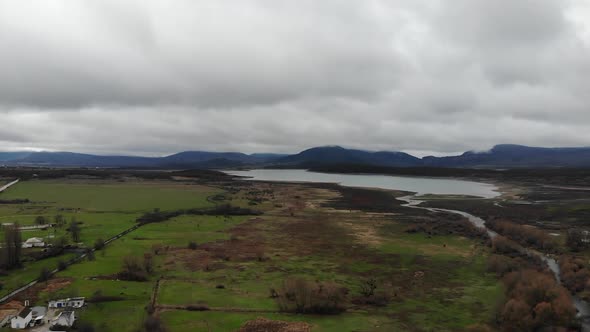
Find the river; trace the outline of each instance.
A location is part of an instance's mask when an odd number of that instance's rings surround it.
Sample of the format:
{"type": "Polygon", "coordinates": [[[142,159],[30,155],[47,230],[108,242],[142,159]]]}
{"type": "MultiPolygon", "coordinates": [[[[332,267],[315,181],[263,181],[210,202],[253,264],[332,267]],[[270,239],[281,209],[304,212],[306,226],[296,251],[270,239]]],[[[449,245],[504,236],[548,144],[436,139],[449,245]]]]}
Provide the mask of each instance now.
{"type": "MultiPolygon", "coordinates": [[[[347,187],[366,187],[414,192],[416,194],[397,198],[406,202],[405,206],[419,209],[423,209],[433,212],[447,212],[457,214],[466,218],[477,227],[485,229],[490,238],[496,237],[497,233],[487,227],[483,219],[463,211],[437,208],[431,208],[419,206],[424,200],[419,197],[427,194],[476,196],[488,199],[496,197],[500,195],[498,188],[491,184],[455,179],[444,179],[425,177],[410,177],[361,174],[344,174],[322,173],[300,170],[282,169],[278,170],[267,169],[245,171],[225,171],[231,175],[246,177],[252,180],[271,181],[336,183],[347,187]]],[[[590,304],[573,295],[574,304],[578,312],[578,316],[582,322],[582,331],[590,331],[590,304]]],[[[523,247],[522,251],[528,255],[540,257],[547,265],[554,275],[557,281],[561,283],[559,263],[551,256],[535,251],[529,250],[523,247]]]]}

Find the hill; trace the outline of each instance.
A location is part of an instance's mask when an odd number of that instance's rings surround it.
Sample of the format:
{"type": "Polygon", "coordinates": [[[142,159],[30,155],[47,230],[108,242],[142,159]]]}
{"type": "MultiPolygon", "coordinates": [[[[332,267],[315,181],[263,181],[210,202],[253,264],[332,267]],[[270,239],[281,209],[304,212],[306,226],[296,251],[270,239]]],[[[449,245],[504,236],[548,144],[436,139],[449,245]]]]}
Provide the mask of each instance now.
{"type": "Polygon", "coordinates": [[[162,157],[120,156],[106,156],[67,152],[0,152],[0,164],[16,166],[81,167],[117,168],[122,167],[182,169],[196,168],[205,169],[245,167],[265,167],[306,168],[330,165],[363,165],[385,167],[425,167],[434,168],[438,167],[455,168],[515,168],[590,167],[590,147],[568,148],[549,148],[504,144],[497,145],[488,151],[482,152],[469,151],[457,156],[419,158],[403,152],[393,151],[380,151],[376,152],[345,148],[337,146],[314,147],[292,155],[271,154],[267,153],[246,154],[237,152],[186,151],[162,157]]]}
{"type": "Polygon", "coordinates": [[[376,152],[372,152],[360,150],[348,149],[338,146],[315,147],[296,154],[278,159],[275,163],[288,165],[307,164],[336,164],[340,163],[353,164],[363,164],[384,166],[407,167],[417,166],[421,165],[421,160],[413,156],[403,152],[388,152],[384,151],[376,152]]]}

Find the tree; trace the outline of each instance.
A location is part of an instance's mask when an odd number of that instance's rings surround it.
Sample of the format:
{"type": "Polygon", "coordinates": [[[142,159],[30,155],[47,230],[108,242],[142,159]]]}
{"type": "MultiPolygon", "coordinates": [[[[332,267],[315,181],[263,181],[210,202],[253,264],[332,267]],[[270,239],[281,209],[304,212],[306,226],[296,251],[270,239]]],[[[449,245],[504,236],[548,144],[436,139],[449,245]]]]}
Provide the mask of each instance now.
{"type": "Polygon", "coordinates": [[[54,217],[54,222],[56,225],[56,226],[61,228],[62,227],[66,224],[66,220],[63,215],[59,214],[54,217]]]}
{"type": "Polygon", "coordinates": [[[369,278],[361,283],[360,287],[361,289],[361,294],[366,297],[369,297],[374,295],[375,291],[377,288],[377,282],[375,278],[369,278]]]}
{"type": "Polygon", "coordinates": [[[38,225],[43,225],[47,224],[47,220],[46,217],[42,216],[37,216],[35,219],[35,223],[38,225]]]}
{"type": "Polygon", "coordinates": [[[167,331],[167,330],[162,322],[159,318],[152,316],[148,316],[144,322],[143,326],[144,330],[144,331],[155,332],[163,332],[167,331]]]}
{"type": "Polygon", "coordinates": [[[68,265],[67,264],[65,261],[61,260],[59,261],[58,262],[57,269],[60,271],[62,271],[66,269],[68,265]]]}
{"type": "Polygon", "coordinates": [[[20,266],[21,261],[22,243],[21,232],[18,223],[8,225],[4,226],[3,225],[4,233],[5,246],[4,251],[4,260],[3,265],[8,269],[14,268],[20,266]]]}
{"type": "Polygon", "coordinates": [[[105,242],[102,238],[97,238],[94,244],[94,248],[97,250],[100,250],[104,248],[105,244],[105,242]]]}
{"type": "Polygon", "coordinates": [[[43,267],[40,272],[40,274],[38,280],[42,282],[45,281],[49,280],[49,279],[51,276],[51,272],[47,267],[43,267]]]}
{"type": "Polygon", "coordinates": [[[147,281],[147,275],[145,271],[142,263],[138,257],[134,256],[126,256],[123,260],[122,271],[118,273],[118,277],[123,280],[132,281],[147,281]]]}
{"type": "Polygon", "coordinates": [[[59,236],[61,237],[54,238],[52,241],[53,246],[59,248],[63,248],[67,246],[68,244],[68,238],[64,236],[59,236]]]}
{"type": "Polygon", "coordinates": [[[582,230],[578,229],[569,229],[567,233],[566,241],[566,245],[573,251],[577,252],[586,247],[586,243],[584,242],[585,238],[585,237],[582,230]]]}
{"type": "Polygon", "coordinates": [[[154,262],[153,255],[149,252],[144,254],[143,267],[146,273],[150,274],[153,272],[154,268],[154,262]]]}
{"type": "Polygon", "coordinates": [[[73,218],[68,229],[71,234],[72,240],[76,243],[80,241],[80,228],[77,221],[73,218]]]}

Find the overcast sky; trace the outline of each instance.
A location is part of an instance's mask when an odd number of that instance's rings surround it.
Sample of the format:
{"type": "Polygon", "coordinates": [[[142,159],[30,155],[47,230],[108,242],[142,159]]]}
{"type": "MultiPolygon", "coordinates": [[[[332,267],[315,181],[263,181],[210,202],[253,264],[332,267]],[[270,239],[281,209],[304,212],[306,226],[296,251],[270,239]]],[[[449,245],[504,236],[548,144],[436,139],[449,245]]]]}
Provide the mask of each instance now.
{"type": "Polygon", "coordinates": [[[66,1],[0,0],[0,150],[44,149],[111,154],[161,155],[186,150],[261,152],[294,152],[317,145],[338,145],[373,150],[401,150],[419,154],[449,154],[466,150],[485,150],[500,142],[542,146],[590,146],[590,1],[586,0],[265,0],[173,0],[110,0],[66,1]]]}

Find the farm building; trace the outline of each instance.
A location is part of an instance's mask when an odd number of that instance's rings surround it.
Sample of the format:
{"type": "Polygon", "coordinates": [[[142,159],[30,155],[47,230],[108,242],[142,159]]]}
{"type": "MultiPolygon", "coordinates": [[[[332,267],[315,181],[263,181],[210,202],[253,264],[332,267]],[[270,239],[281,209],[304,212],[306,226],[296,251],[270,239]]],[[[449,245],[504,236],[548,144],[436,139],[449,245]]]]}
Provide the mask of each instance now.
{"type": "Polygon", "coordinates": [[[41,238],[35,237],[27,239],[25,242],[22,243],[22,248],[45,247],[45,243],[43,239],[41,238]]]}
{"type": "Polygon", "coordinates": [[[18,315],[11,319],[11,328],[16,329],[24,329],[28,326],[31,321],[32,317],[32,310],[29,308],[25,308],[20,311],[18,315]]]}
{"type": "Polygon", "coordinates": [[[32,312],[32,322],[31,320],[32,325],[38,325],[43,323],[43,319],[44,319],[47,312],[47,308],[45,307],[38,306],[36,307],[31,308],[32,312]]]}
{"type": "Polygon", "coordinates": [[[67,327],[71,327],[74,323],[76,318],[75,317],[75,312],[73,311],[63,311],[52,321],[51,325],[54,326],[67,327]]]}
{"type": "Polygon", "coordinates": [[[50,308],[64,308],[68,307],[75,308],[79,308],[83,307],[85,302],[85,298],[83,297],[78,297],[74,298],[71,298],[55,300],[49,301],[48,306],[50,308]]]}

